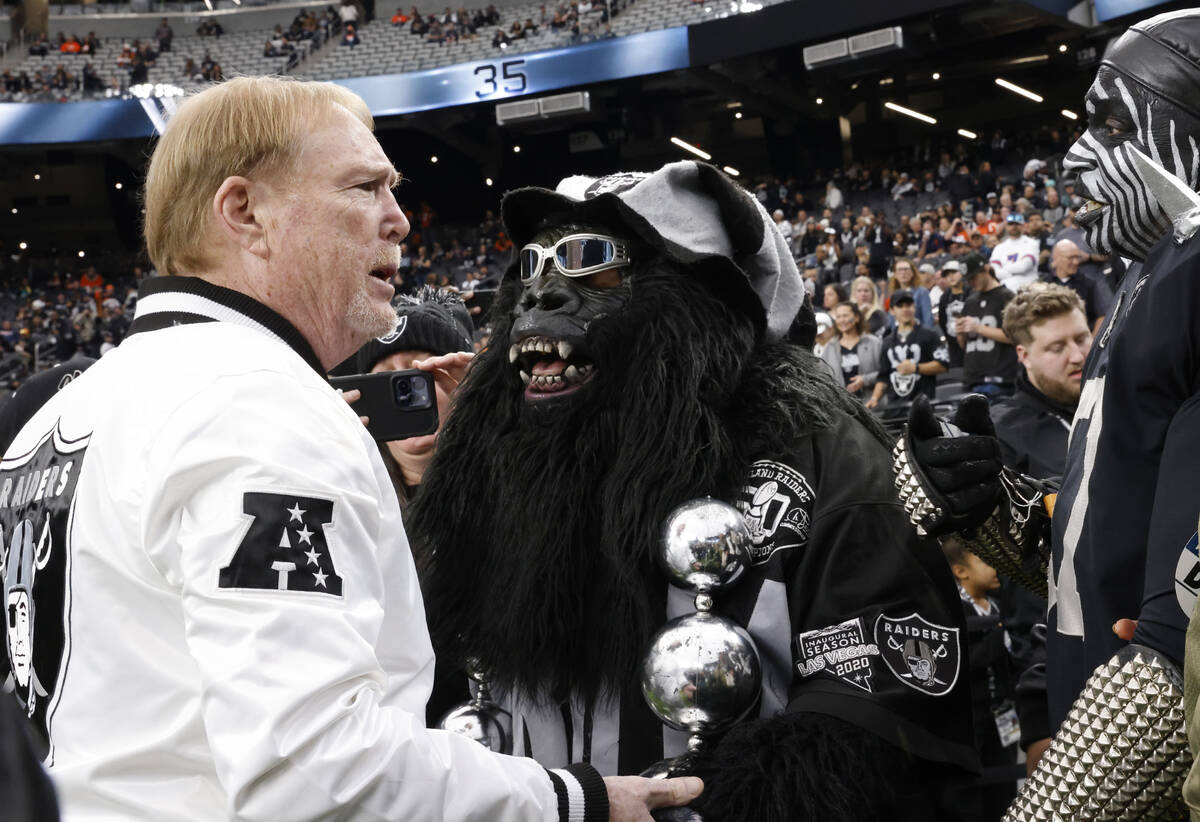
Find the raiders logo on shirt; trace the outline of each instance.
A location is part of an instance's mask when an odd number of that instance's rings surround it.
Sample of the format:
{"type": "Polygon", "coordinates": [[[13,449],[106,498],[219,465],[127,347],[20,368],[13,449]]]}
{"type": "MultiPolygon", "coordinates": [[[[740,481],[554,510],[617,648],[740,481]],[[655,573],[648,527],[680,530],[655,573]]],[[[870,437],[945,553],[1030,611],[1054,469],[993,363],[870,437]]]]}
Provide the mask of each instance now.
{"type": "Polygon", "coordinates": [[[934,696],[943,696],[952,690],[957,680],[961,665],[961,653],[958,628],[950,628],[932,623],[914,613],[902,618],[892,618],[882,614],[877,619],[874,632],[875,640],[884,662],[899,681],[915,690],[934,696]]]}
{"type": "Polygon", "coordinates": [[[743,515],[752,539],[751,560],[752,564],[763,564],[779,550],[802,546],[807,543],[812,509],[815,497],[810,485],[804,476],[787,465],[769,460],[761,460],[752,464],[746,481],[735,503],[743,515]]]}
{"type": "Polygon", "coordinates": [[[3,530],[3,589],[6,617],[7,677],[0,688],[12,692],[31,721],[35,751],[50,764],[49,730],[70,651],[70,567],[69,522],[77,483],[90,435],[68,442],[57,428],[43,437],[31,452],[0,462],[0,526],[3,530]]]}

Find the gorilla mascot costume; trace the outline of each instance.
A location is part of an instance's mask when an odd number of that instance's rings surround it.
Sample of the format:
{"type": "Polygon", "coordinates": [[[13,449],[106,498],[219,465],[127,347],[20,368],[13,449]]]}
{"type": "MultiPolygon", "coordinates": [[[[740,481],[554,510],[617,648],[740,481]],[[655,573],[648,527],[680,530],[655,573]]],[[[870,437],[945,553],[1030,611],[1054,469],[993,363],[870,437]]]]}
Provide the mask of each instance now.
{"type": "Polygon", "coordinates": [[[717,596],[716,611],[748,629],[762,658],[763,684],[758,703],[747,718],[706,749],[693,768],[707,786],[691,810],[710,822],[960,819],[970,799],[961,786],[974,767],[962,608],[938,545],[918,539],[894,491],[888,437],[811,354],[812,312],[787,245],[755,199],[713,167],[689,160],[653,172],[566,178],[555,191],[528,187],[505,196],[502,218],[519,253],[496,296],[491,346],[472,364],[408,522],[409,535],[433,555],[424,582],[430,625],[440,659],[475,660],[513,720],[514,751],[552,767],[587,761],[604,774],[633,774],[685,749],[685,735],[665,728],[643,703],[637,674],[651,635],[668,619],[692,611],[690,594],[670,587],[655,562],[664,519],[685,501],[709,496],[738,506],[752,536],[751,566],[735,589],[717,596]]]}

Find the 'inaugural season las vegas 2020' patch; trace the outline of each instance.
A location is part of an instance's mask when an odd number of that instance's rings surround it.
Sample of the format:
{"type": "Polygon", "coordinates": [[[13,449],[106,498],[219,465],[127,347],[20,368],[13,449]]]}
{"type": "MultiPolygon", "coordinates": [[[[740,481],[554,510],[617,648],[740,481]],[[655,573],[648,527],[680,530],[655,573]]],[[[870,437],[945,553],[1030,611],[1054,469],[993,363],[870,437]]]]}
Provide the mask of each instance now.
{"type": "Polygon", "coordinates": [[[958,628],[951,628],[935,624],[914,613],[905,617],[894,618],[881,614],[876,622],[874,634],[881,656],[890,670],[901,682],[918,691],[935,696],[941,696],[950,692],[956,683],[961,668],[961,648],[958,628]]]}
{"type": "Polygon", "coordinates": [[[855,618],[838,624],[802,633],[794,637],[795,663],[799,675],[806,678],[819,673],[825,673],[835,678],[868,692],[872,692],[872,658],[880,655],[879,647],[870,640],[861,618],[855,618]]]}
{"type": "Polygon", "coordinates": [[[789,466],[775,461],[761,460],[751,465],[746,482],[736,500],[736,505],[743,515],[752,539],[751,560],[754,565],[764,563],[775,553],[783,549],[802,546],[807,543],[814,500],[812,488],[804,476],[789,466]]]}

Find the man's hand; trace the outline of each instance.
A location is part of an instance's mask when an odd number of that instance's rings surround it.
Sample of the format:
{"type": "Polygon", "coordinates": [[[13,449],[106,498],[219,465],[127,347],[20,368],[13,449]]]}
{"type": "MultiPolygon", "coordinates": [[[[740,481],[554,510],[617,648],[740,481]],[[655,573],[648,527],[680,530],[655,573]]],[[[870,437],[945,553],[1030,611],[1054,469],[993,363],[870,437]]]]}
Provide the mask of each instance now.
{"type": "Polygon", "coordinates": [[[896,372],[902,375],[911,375],[917,371],[917,362],[913,360],[904,360],[897,364],[895,368],[896,372]]]}
{"type": "Polygon", "coordinates": [[[847,390],[852,393],[857,393],[863,388],[863,380],[860,375],[856,375],[847,382],[847,390]]]}
{"type": "Polygon", "coordinates": [[[609,822],[652,822],[650,811],[654,809],[682,806],[698,797],[703,792],[703,782],[697,777],[681,777],[662,780],[631,776],[611,776],[603,778],[608,792],[610,809],[609,822]]]}
{"type": "Polygon", "coordinates": [[[1113,633],[1121,639],[1127,642],[1132,641],[1137,624],[1136,620],[1124,618],[1116,621],[1112,627],[1113,633]]]}
{"type": "Polygon", "coordinates": [[[879,402],[879,397],[872,396],[864,402],[864,406],[869,409],[872,409],[878,406],[879,402]]]}
{"type": "Polygon", "coordinates": [[[1026,762],[1027,777],[1031,777],[1041,759],[1050,746],[1052,738],[1045,738],[1034,741],[1030,744],[1026,750],[1027,761],[1026,762]]]}

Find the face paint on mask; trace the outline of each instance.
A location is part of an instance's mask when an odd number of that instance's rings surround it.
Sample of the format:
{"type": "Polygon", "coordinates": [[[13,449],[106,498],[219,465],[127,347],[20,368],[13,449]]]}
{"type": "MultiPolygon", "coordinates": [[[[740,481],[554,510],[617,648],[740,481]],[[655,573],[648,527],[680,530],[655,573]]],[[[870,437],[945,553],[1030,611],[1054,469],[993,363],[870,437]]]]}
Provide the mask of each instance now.
{"type": "Polygon", "coordinates": [[[1196,143],[1200,130],[1200,117],[1188,106],[1176,101],[1190,99],[1192,89],[1200,80],[1200,64],[1163,46],[1161,40],[1187,36],[1200,19],[1195,11],[1166,15],[1136,26],[1109,52],[1085,98],[1089,127],[1064,157],[1064,168],[1077,176],[1076,190],[1088,200],[1074,215],[1089,245],[1096,251],[1142,259],[1170,228],[1169,222],[1130,160],[1127,145],[1134,145],[1195,190],[1200,184],[1200,149],[1196,143]]]}

